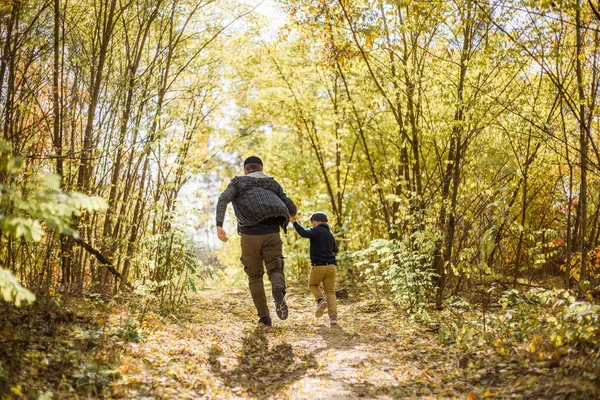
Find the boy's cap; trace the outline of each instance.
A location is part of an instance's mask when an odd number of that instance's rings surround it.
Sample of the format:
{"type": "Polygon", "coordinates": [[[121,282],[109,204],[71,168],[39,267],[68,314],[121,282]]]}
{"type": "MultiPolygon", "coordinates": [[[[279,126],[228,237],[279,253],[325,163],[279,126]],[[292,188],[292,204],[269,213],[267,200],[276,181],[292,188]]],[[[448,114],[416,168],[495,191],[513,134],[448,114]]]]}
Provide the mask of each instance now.
{"type": "Polygon", "coordinates": [[[259,157],[255,156],[251,156],[247,158],[246,158],[244,162],[244,167],[249,164],[258,164],[262,166],[263,166],[263,162],[262,161],[259,157]]]}
{"type": "Polygon", "coordinates": [[[317,212],[313,214],[312,215],[310,219],[311,221],[328,222],[328,218],[326,214],[322,212],[317,212]]]}

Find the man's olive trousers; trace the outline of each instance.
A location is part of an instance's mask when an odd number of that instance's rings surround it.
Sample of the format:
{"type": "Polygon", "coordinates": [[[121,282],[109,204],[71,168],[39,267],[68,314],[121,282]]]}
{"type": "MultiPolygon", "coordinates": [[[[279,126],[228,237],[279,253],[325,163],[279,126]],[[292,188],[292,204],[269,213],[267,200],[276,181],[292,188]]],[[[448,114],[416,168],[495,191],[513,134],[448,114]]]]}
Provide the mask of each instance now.
{"type": "Polygon", "coordinates": [[[278,232],[261,235],[255,235],[241,234],[241,245],[242,255],[240,259],[248,276],[250,292],[259,317],[264,317],[269,316],[269,312],[263,283],[264,267],[266,267],[267,273],[272,286],[272,292],[282,290],[285,294],[284,260],[282,250],[282,241],[278,232]]]}

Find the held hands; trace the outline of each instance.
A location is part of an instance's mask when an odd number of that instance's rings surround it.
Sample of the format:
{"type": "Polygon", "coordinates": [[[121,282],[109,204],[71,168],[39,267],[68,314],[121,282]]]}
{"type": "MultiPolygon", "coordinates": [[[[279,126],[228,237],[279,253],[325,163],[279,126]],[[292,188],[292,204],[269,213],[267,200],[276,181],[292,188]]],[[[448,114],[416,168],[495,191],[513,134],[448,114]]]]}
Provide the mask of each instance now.
{"type": "Polygon", "coordinates": [[[222,227],[218,226],[217,227],[217,234],[219,239],[223,242],[227,242],[228,240],[227,234],[226,233],[222,227]]]}
{"type": "Polygon", "coordinates": [[[296,216],[290,216],[289,220],[291,224],[292,223],[296,222],[296,216]]]}

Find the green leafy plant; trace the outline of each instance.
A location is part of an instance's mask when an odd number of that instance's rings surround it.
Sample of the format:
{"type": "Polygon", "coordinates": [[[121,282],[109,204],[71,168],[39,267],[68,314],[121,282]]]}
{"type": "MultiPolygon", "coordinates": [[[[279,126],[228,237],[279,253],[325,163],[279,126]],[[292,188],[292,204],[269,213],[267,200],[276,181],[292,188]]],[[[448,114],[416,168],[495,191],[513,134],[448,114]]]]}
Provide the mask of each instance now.
{"type": "Polygon", "coordinates": [[[588,302],[578,301],[571,291],[563,290],[549,290],[536,288],[523,293],[513,289],[504,292],[499,299],[500,310],[487,314],[484,319],[469,304],[450,304],[450,310],[459,308],[460,312],[453,312],[453,317],[444,320],[437,334],[447,341],[455,343],[464,350],[471,350],[486,344],[491,345],[500,355],[508,355],[512,353],[526,353],[539,360],[556,360],[563,356],[566,351],[581,350],[598,348],[600,335],[600,306],[588,302]]]}
{"type": "Polygon", "coordinates": [[[0,292],[4,301],[15,304],[17,306],[21,306],[22,302],[33,303],[36,298],[33,293],[20,285],[20,284],[11,273],[7,270],[0,268],[0,292]]]}
{"type": "Polygon", "coordinates": [[[101,365],[94,362],[89,362],[79,366],[79,371],[71,376],[71,381],[74,387],[79,393],[95,397],[100,396],[104,388],[106,388],[109,384],[120,376],[119,371],[111,370],[106,368],[101,365]]]}
{"type": "Polygon", "coordinates": [[[427,303],[434,290],[433,281],[435,274],[430,270],[431,260],[431,254],[426,246],[418,246],[412,247],[403,241],[378,239],[371,242],[370,248],[354,253],[354,257],[358,258],[357,266],[362,267],[361,272],[366,282],[377,287],[385,284],[389,286],[397,303],[411,312],[421,311],[427,303]]]}
{"type": "MultiPolygon", "coordinates": [[[[51,230],[61,234],[77,237],[77,233],[70,226],[70,222],[73,216],[81,215],[82,210],[95,211],[102,210],[107,207],[106,202],[100,197],[93,197],[78,193],[64,193],[60,188],[60,179],[57,175],[46,173],[40,173],[28,176],[25,184],[18,181],[22,172],[23,157],[10,155],[11,147],[10,143],[0,140],[0,230],[3,234],[13,238],[36,242],[41,241],[46,231],[51,230]]],[[[0,291],[4,300],[19,306],[24,302],[31,303],[35,300],[35,295],[21,286],[14,276],[7,270],[0,268],[0,291]]]]}
{"type": "Polygon", "coordinates": [[[132,319],[128,319],[124,327],[119,328],[118,332],[118,336],[124,340],[131,341],[129,342],[139,343],[144,341],[147,335],[147,333],[143,327],[139,324],[137,320],[132,319]]]}
{"type": "Polygon", "coordinates": [[[143,304],[142,308],[143,312],[149,307],[163,313],[168,313],[176,309],[188,298],[189,294],[196,291],[196,279],[203,280],[214,276],[213,270],[209,267],[202,266],[197,257],[195,245],[186,233],[175,228],[165,233],[146,237],[142,243],[142,249],[134,260],[135,273],[146,278],[137,281],[135,293],[143,304]]]}

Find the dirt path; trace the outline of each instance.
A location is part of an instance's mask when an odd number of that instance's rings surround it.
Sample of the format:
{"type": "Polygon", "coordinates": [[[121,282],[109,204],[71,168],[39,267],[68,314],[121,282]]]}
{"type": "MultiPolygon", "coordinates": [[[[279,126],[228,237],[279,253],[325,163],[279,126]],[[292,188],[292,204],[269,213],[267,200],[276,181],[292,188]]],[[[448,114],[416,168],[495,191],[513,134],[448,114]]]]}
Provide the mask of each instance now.
{"type": "Polygon", "coordinates": [[[492,395],[494,388],[473,386],[460,376],[459,356],[443,346],[434,334],[411,326],[390,307],[374,301],[342,301],[340,305],[340,324],[330,329],[327,317],[314,319],[312,303],[308,295],[289,294],[290,316],[286,322],[275,319],[272,328],[258,327],[247,291],[241,290],[200,292],[179,322],[160,327],[141,344],[130,343],[122,360],[121,372],[124,378],[113,387],[113,395],[129,397],[192,398],[354,399],[362,398],[383,399],[435,396],[464,398],[472,391],[492,395]]]}
{"type": "Polygon", "coordinates": [[[195,296],[190,307],[183,312],[179,321],[166,324],[157,322],[152,333],[140,344],[128,343],[121,359],[121,379],[111,385],[112,396],[132,398],[193,398],[220,399],[243,398],[276,399],[370,399],[447,398],[477,399],[490,397],[503,398],[586,399],[597,397],[599,383],[594,376],[586,376],[579,370],[566,365],[558,369],[522,356],[500,357],[491,349],[465,354],[444,343],[432,329],[413,323],[390,305],[373,300],[341,300],[339,326],[331,328],[326,317],[318,320],[313,317],[313,304],[307,293],[289,293],[290,316],[287,321],[274,320],[274,327],[266,328],[257,326],[254,308],[246,290],[203,290],[195,296]]]}
{"type": "MultiPolygon", "coordinates": [[[[563,358],[554,361],[527,351],[527,344],[512,349],[508,355],[501,356],[491,345],[468,346],[468,352],[461,352],[458,345],[445,342],[439,337],[434,324],[426,325],[415,323],[388,303],[358,296],[339,302],[340,324],[330,329],[327,317],[317,320],[313,316],[313,305],[307,291],[289,293],[290,317],[286,322],[275,319],[271,329],[257,326],[254,308],[246,289],[201,290],[175,316],[160,318],[152,314],[146,315],[143,326],[137,325],[140,309],[133,313],[126,310],[137,307],[134,302],[91,304],[77,300],[63,311],[35,313],[28,319],[16,314],[0,331],[0,398],[65,399],[109,398],[146,399],[359,399],[454,398],[471,400],[486,398],[587,399],[600,398],[600,382],[595,353],[568,352],[563,358]]],[[[449,312],[438,313],[431,311],[431,317],[440,319],[444,315],[452,322],[449,312]]]]}

